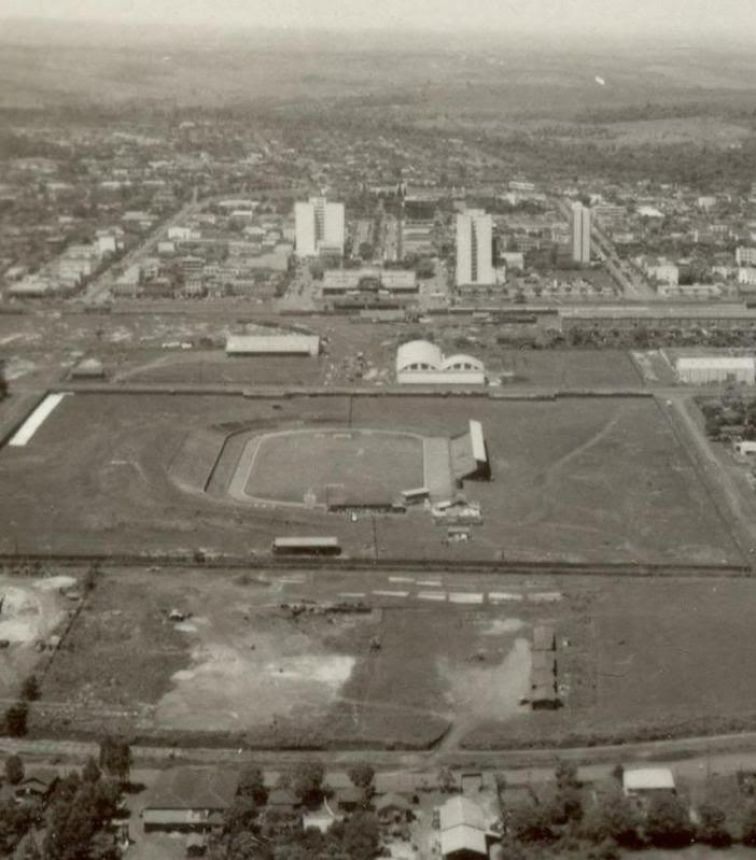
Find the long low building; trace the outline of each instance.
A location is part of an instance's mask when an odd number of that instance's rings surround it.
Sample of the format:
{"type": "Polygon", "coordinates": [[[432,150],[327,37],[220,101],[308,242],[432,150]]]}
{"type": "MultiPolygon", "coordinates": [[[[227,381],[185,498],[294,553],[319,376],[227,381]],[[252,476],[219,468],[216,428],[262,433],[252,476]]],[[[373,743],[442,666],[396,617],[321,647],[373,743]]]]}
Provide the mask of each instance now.
{"type": "Polygon", "coordinates": [[[228,335],[226,345],[226,353],[230,356],[299,355],[316,357],[320,351],[320,337],[315,335],[287,334],[283,335],[228,335]]]}
{"type": "Polygon", "coordinates": [[[395,270],[370,268],[360,269],[332,269],[325,272],[323,277],[322,290],[324,296],[343,295],[347,293],[361,290],[380,289],[395,293],[418,293],[418,286],[416,273],[412,270],[395,270]]]}
{"type": "Polygon", "coordinates": [[[732,384],[754,385],[756,378],[756,359],[751,356],[697,356],[676,358],[675,367],[679,381],[685,384],[701,385],[734,383],[732,384]]]}

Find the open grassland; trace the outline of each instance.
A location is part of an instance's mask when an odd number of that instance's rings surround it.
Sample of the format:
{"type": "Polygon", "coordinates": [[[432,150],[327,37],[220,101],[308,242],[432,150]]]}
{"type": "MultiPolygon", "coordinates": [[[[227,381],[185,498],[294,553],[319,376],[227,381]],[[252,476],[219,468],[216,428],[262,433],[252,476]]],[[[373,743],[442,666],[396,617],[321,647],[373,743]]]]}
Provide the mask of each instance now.
{"type": "Polygon", "coordinates": [[[564,688],[564,707],[559,711],[479,725],[463,742],[468,748],[509,746],[580,745],[659,738],[679,734],[700,735],[756,728],[756,691],[746,678],[756,656],[756,644],[749,632],[755,620],[756,581],[744,580],[619,580],[610,578],[583,591],[581,599],[564,604],[557,616],[559,679],[564,688]]]}
{"type": "Polygon", "coordinates": [[[80,394],[66,397],[25,447],[0,450],[0,483],[13,490],[0,496],[0,518],[9,525],[0,536],[0,550],[32,552],[192,552],[199,549],[240,554],[268,552],[274,535],[331,534],[340,537],[346,553],[362,558],[508,560],[668,563],[742,563],[727,523],[718,513],[704,484],[670,429],[661,407],[651,398],[567,398],[533,401],[498,401],[485,398],[427,397],[293,397],[282,400],[228,396],[80,394]],[[186,492],[172,470],[196,432],[211,427],[215,437],[241,430],[264,433],[289,429],[346,427],[451,437],[466,431],[471,417],[483,422],[494,476],[491,482],[468,482],[464,491],[482,504],[483,520],[465,545],[447,546],[444,530],[424,510],[354,520],[319,510],[281,509],[237,502],[215,489],[213,494],[186,492]]]}

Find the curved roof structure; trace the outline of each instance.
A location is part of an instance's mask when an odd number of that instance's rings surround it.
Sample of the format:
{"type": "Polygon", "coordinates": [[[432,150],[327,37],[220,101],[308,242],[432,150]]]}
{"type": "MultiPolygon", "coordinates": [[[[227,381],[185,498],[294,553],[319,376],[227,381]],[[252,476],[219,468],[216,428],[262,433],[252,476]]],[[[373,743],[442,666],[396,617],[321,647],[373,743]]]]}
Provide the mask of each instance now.
{"type": "Polygon", "coordinates": [[[484,371],[484,365],[480,360],[472,356],[465,354],[456,354],[446,358],[442,361],[441,369],[446,371],[465,370],[484,371]]]}
{"type": "Polygon", "coordinates": [[[441,368],[443,363],[443,356],[439,347],[430,342],[422,340],[416,340],[401,345],[397,351],[396,368],[398,373],[412,369],[422,369],[437,370],[441,368]]]}

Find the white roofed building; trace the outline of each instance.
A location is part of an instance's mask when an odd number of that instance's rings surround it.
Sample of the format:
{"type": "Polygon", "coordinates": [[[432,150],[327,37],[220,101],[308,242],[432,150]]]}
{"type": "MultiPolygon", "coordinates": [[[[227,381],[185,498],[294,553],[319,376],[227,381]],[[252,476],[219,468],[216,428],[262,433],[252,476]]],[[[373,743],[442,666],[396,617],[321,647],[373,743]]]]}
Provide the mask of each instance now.
{"type": "Polygon", "coordinates": [[[226,345],[226,355],[233,356],[298,355],[316,357],[320,350],[320,339],[318,335],[285,334],[281,335],[228,335],[226,345]]]}
{"type": "Polygon", "coordinates": [[[446,801],[438,810],[441,848],[441,854],[444,860],[469,860],[476,857],[488,857],[491,845],[499,841],[499,836],[488,827],[482,808],[465,796],[458,795],[446,801]]]}
{"type": "Polygon", "coordinates": [[[438,346],[428,341],[416,340],[401,345],[397,351],[396,366],[397,381],[401,384],[457,384],[480,385],[486,384],[485,366],[478,358],[464,354],[456,354],[446,358],[438,346]]]}
{"type": "Polygon", "coordinates": [[[670,768],[658,767],[643,767],[624,770],[622,778],[623,790],[627,796],[636,797],[648,797],[660,794],[674,794],[676,790],[674,777],[670,768]]]}
{"type": "Polygon", "coordinates": [[[697,385],[734,383],[748,385],[754,385],[756,378],[756,359],[751,356],[697,356],[693,357],[680,357],[676,359],[675,368],[680,383],[697,385]]]}

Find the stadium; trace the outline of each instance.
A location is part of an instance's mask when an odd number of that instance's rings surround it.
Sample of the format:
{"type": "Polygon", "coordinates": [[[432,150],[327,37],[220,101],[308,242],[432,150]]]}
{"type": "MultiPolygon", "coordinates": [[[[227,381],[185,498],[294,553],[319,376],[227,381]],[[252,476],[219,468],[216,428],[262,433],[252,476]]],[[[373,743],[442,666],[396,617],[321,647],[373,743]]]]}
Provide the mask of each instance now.
{"type": "Polygon", "coordinates": [[[470,480],[489,480],[491,471],[482,423],[469,419],[467,431],[453,436],[424,436],[414,432],[349,426],[279,428],[266,433],[250,427],[224,433],[216,428],[202,428],[189,435],[170,469],[176,484],[189,491],[230,498],[238,503],[326,509],[330,511],[364,508],[387,512],[405,511],[408,501],[428,500],[431,504],[448,501],[470,480]]]}

